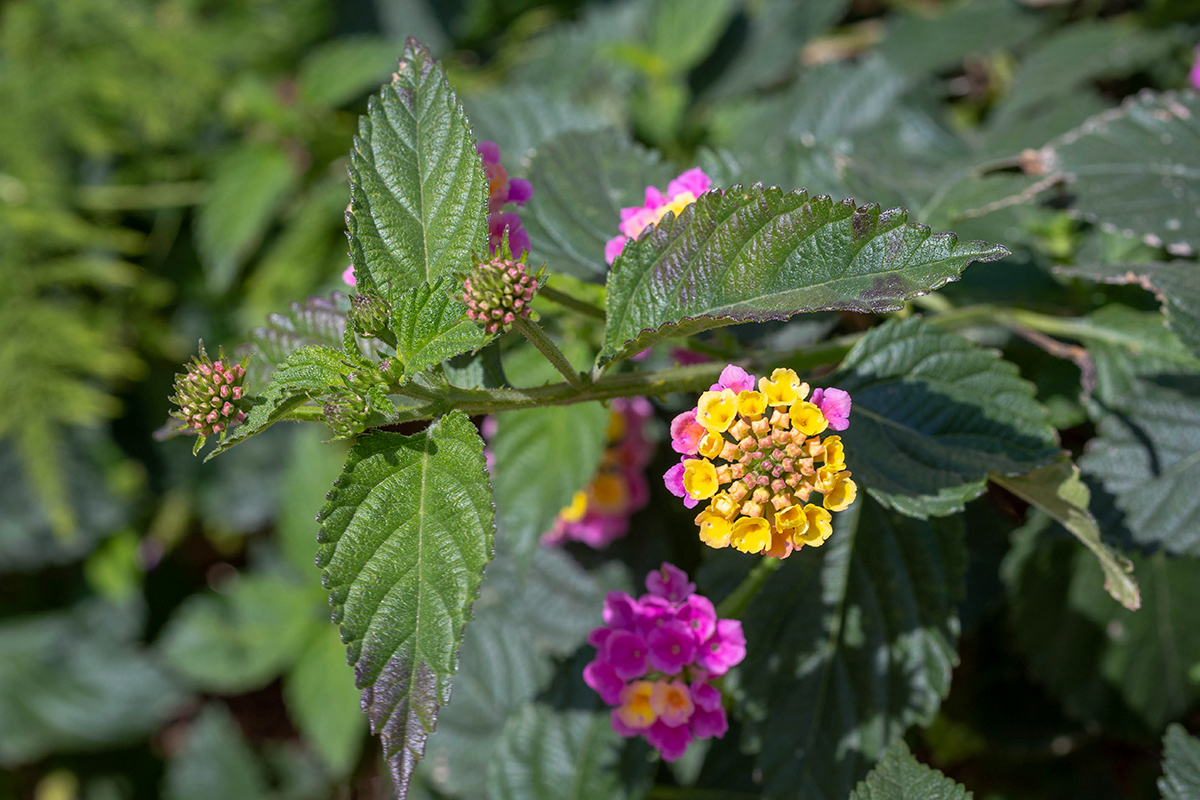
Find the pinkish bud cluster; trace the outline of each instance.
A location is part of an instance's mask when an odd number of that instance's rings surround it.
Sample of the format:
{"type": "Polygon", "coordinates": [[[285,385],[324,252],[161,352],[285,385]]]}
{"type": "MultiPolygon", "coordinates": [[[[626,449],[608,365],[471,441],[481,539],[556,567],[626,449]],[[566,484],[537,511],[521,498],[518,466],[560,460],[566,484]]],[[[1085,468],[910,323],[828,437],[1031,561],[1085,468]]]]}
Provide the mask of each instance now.
{"type": "Polygon", "coordinates": [[[693,739],[721,738],[729,728],[719,689],[709,682],[742,661],[747,650],[740,621],[718,618],[712,602],[698,593],[683,571],[666,562],[646,578],[647,593],[637,600],[622,592],[609,592],[604,609],[605,626],[592,630],[587,641],[599,650],[594,660],[584,668],[583,678],[612,707],[611,722],[615,731],[626,738],[642,734],[670,762],[682,756],[693,739]]]}
{"type": "Polygon", "coordinates": [[[201,342],[199,356],[193,358],[193,363],[187,366],[185,372],[175,376],[175,394],[170,398],[179,408],[175,415],[185,426],[204,436],[220,433],[242,422],[246,416],[243,410],[245,391],[242,385],[246,372],[242,365],[228,362],[222,349],[216,362],[210,361],[201,342]]]}
{"type": "Polygon", "coordinates": [[[493,334],[507,329],[518,318],[528,318],[530,311],[530,303],[538,288],[536,278],[529,274],[526,265],[521,262],[498,257],[480,264],[464,281],[462,300],[468,308],[468,316],[483,326],[488,333],[493,334]]]}

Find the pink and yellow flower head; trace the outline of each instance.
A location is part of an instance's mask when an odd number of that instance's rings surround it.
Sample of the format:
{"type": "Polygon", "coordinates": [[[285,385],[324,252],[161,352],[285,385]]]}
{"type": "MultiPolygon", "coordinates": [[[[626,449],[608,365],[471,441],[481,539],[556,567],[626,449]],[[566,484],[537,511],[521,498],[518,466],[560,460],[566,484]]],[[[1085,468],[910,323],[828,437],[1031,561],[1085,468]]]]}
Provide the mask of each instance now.
{"type": "Polygon", "coordinates": [[[709,501],[696,518],[701,540],[713,548],[732,547],[744,552],[784,558],[803,546],[821,546],[832,532],[832,512],[844,510],[854,502],[858,488],[846,469],[844,447],[839,435],[821,436],[827,430],[846,430],[852,402],[848,393],[836,388],[818,389],[809,396],[810,387],[790,369],[775,369],[769,377],[757,378],[732,365],[723,371],[718,382],[700,396],[696,407],[677,416],[671,426],[672,448],[684,458],[664,476],[666,487],[690,508],[709,501]]]}
{"type": "Polygon", "coordinates": [[[620,234],[609,241],[604,249],[607,263],[612,264],[628,240],[638,238],[645,229],[660,222],[669,211],[677,216],[700,196],[712,188],[712,180],[699,168],[694,168],[683,173],[669,183],[666,196],[654,186],[646,187],[643,206],[621,208],[620,234]]]}
{"type": "Polygon", "coordinates": [[[597,474],[588,487],[574,496],[571,503],[560,511],[551,530],[542,538],[545,544],[558,544],[569,540],[580,541],[594,548],[601,548],[627,533],[631,515],[645,506],[649,499],[649,488],[643,471],[653,455],[654,445],[647,436],[646,429],[654,409],[646,398],[618,398],[612,402],[607,447],[597,474]]]}
{"type": "Polygon", "coordinates": [[[646,578],[647,593],[636,599],[618,591],[609,594],[604,607],[605,626],[592,630],[587,639],[599,652],[583,671],[584,680],[612,709],[611,722],[615,731],[626,737],[642,735],[670,762],[682,756],[691,740],[722,737],[729,727],[719,690],[709,682],[742,661],[747,651],[740,621],[718,618],[712,602],[698,593],[683,571],[666,562],[646,578]]]}

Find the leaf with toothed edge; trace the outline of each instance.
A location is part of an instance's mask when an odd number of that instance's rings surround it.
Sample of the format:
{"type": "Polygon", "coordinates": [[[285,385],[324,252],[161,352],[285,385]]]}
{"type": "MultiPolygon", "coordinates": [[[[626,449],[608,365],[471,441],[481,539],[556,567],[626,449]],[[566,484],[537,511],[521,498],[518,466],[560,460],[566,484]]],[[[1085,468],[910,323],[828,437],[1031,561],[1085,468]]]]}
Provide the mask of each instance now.
{"type": "Polygon", "coordinates": [[[430,284],[422,284],[411,289],[398,300],[392,310],[391,327],[398,339],[397,353],[403,365],[406,379],[448,359],[481,347],[487,339],[481,326],[467,317],[467,307],[449,293],[456,287],[461,294],[461,282],[448,276],[430,284]]]}
{"type": "Polygon", "coordinates": [[[350,160],[351,204],[346,216],[351,248],[351,257],[360,290],[374,289],[394,303],[407,289],[468,267],[474,253],[486,253],[488,185],[468,120],[441,67],[424,45],[410,37],[406,42],[396,75],[369,103],[367,113],[361,117],[350,160]]]}
{"type": "Polygon", "coordinates": [[[434,728],[439,707],[449,701],[451,676],[457,671],[459,646],[486,566],[492,555],[494,508],[484,460],[483,441],[465,414],[453,412],[414,436],[377,431],[359,437],[319,517],[321,525],[317,560],[340,628],[373,731],[381,736],[384,753],[403,798],[414,767],[423,754],[425,740],[434,728]]]}
{"type": "Polygon", "coordinates": [[[953,234],[932,234],[928,227],[908,223],[904,209],[881,210],[877,204],[856,207],[852,199],[836,203],[827,196],[811,198],[802,190],[789,193],[757,185],[707,193],[675,217],[669,214],[655,227],[627,245],[614,264],[608,280],[606,342],[596,362],[603,364],[634,355],[660,340],[742,322],[784,319],[801,312],[821,310],[887,311],[956,279],[971,261],[992,261],[1009,254],[1005,247],[979,242],[959,243],[953,234]]]}

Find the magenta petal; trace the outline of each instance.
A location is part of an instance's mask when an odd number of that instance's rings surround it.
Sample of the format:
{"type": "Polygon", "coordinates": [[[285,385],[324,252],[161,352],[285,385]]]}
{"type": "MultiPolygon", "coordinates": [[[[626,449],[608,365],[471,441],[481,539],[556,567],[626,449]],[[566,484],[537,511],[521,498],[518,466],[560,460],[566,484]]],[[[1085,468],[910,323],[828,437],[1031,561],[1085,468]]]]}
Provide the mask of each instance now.
{"type": "Polygon", "coordinates": [[[698,739],[717,738],[722,738],[728,729],[728,722],[724,709],[719,706],[711,710],[696,708],[689,720],[691,733],[698,739]]]}
{"type": "Polygon", "coordinates": [[[625,244],[629,238],[623,234],[619,234],[608,241],[605,246],[605,262],[611,265],[615,259],[621,252],[625,244]]]}
{"type": "Polygon", "coordinates": [[[818,389],[814,391],[811,401],[817,406],[828,421],[831,429],[837,431],[844,431],[848,426],[848,418],[851,412],[852,402],[849,393],[833,387],[826,389],[818,389]]]}
{"type": "Polygon", "coordinates": [[[676,612],[676,619],[687,627],[692,633],[697,643],[705,642],[716,631],[717,616],[714,606],[709,599],[701,595],[691,594],[676,612]]]}
{"type": "Polygon", "coordinates": [[[632,630],[636,623],[639,609],[637,603],[627,593],[616,591],[610,591],[606,596],[603,611],[603,618],[606,624],[612,628],[617,629],[632,630]]]}
{"type": "Polygon", "coordinates": [[[614,708],[611,712],[610,717],[611,725],[614,731],[619,735],[626,738],[632,738],[642,733],[642,730],[632,728],[628,726],[620,719],[619,712],[619,708],[614,708]]]}
{"type": "Polygon", "coordinates": [[[500,159],[500,149],[496,143],[489,141],[485,141],[477,143],[477,151],[481,156],[485,164],[492,163],[499,163],[500,159]]]}
{"type": "Polygon", "coordinates": [[[510,180],[508,194],[508,201],[521,205],[528,201],[533,196],[533,189],[532,185],[529,181],[524,179],[515,178],[510,180]]]}
{"type": "Polygon", "coordinates": [[[721,707],[721,692],[717,688],[706,682],[702,681],[694,681],[690,688],[693,701],[698,709],[709,710],[713,710],[721,707]]]}
{"type": "Polygon", "coordinates": [[[666,197],[654,186],[648,186],[645,191],[643,209],[655,210],[668,202],[666,197]]]}
{"type": "Polygon", "coordinates": [[[697,198],[709,191],[712,185],[711,179],[704,173],[702,169],[697,167],[686,171],[668,184],[668,195],[672,198],[685,192],[691,192],[697,198]]]}
{"type": "Polygon", "coordinates": [[[683,484],[683,478],[685,470],[685,465],[681,462],[670,468],[664,475],[665,486],[674,496],[689,499],[683,484]]]}
{"type": "Polygon", "coordinates": [[[670,675],[678,674],[683,667],[691,663],[696,656],[697,649],[696,642],[690,630],[684,625],[675,621],[670,621],[658,627],[649,634],[646,642],[649,647],[649,663],[652,668],[670,675]]]}
{"type": "Polygon", "coordinates": [[[717,623],[714,635],[699,647],[696,657],[697,663],[703,668],[710,671],[713,676],[723,675],[733,666],[741,662],[746,655],[746,643],[740,620],[720,619],[717,623]]]}
{"type": "Polygon", "coordinates": [[[356,278],[353,264],[344,270],[342,274],[342,279],[345,284],[349,286],[356,286],[356,278]]]}
{"type": "Polygon", "coordinates": [[[620,703],[620,694],[626,683],[620,679],[611,665],[597,658],[586,665],[583,671],[583,677],[586,684],[598,693],[603,701],[609,705],[616,705],[620,703]]]}
{"type": "Polygon", "coordinates": [[[615,631],[605,642],[602,652],[603,660],[609,664],[617,677],[623,681],[632,680],[643,676],[646,672],[649,649],[646,642],[639,636],[628,631],[615,631]]]}
{"type": "Polygon", "coordinates": [[[588,644],[598,649],[602,648],[604,643],[611,634],[612,630],[606,626],[600,626],[589,632],[586,640],[588,644]]]}
{"type": "Polygon", "coordinates": [[[706,430],[696,421],[696,409],[693,408],[678,415],[671,421],[670,432],[672,440],[672,447],[675,451],[684,455],[697,455],[699,441],[706,430]]]}
{"type": "Polygon", "coordinates": [[[692,595],[696,588],[695,584],[689,581],[686,573],[677,567],[664,561],[660,568],[649,573],[645,580],[647,591],[654,595],[665,599],[673,603],[679,603],[692,595]]]}
{"type": "Polygon", "coordinates": [[[681,725],[673,728],[658,720],[645,732],[646,738],[649,743],[659,750],[664,760],[670,762],[682,757],[693,738],[688,725],[681,725]]]}
{"type": "Polygon", "coordinates": [[[753,391],[756,387],[756,378],[740,367],[733,365],[729,365],[722,372],[718,382],[719,386],[732,390],[735,394],[744,391],[753,391]]]}

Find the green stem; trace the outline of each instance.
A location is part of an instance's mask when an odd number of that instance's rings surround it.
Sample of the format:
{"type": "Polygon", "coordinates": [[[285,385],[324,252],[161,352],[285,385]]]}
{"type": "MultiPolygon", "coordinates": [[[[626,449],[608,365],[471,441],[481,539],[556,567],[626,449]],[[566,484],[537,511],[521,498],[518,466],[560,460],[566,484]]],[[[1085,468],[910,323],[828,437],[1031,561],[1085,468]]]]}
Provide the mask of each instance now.
{"type": "Polygon", "coordinates": [[[523,317],[518,317],[513,323],[514,327],[531,342],[566,379],[572,388],[578,392],[583,392],[587,386],[579,372],[575,370],[566,357],[552,340],[545,333],[540,326],[523,317]]]}
{"type": "Polygon", "coordinates": [[[567,308],[574,310],[586,316],[604,321],[606,317],[605,311],[597,306],[546,286],[542,286],[538,292],[538,296],[567,308]]]}
{"type": "Polygon", "coordinates": [[[782,559],[770,557],[763,557],[729,596],[725,598],[717,608],[718,618],[739,618],[760,591],[769,577],[781,566],[782,559]]]}

